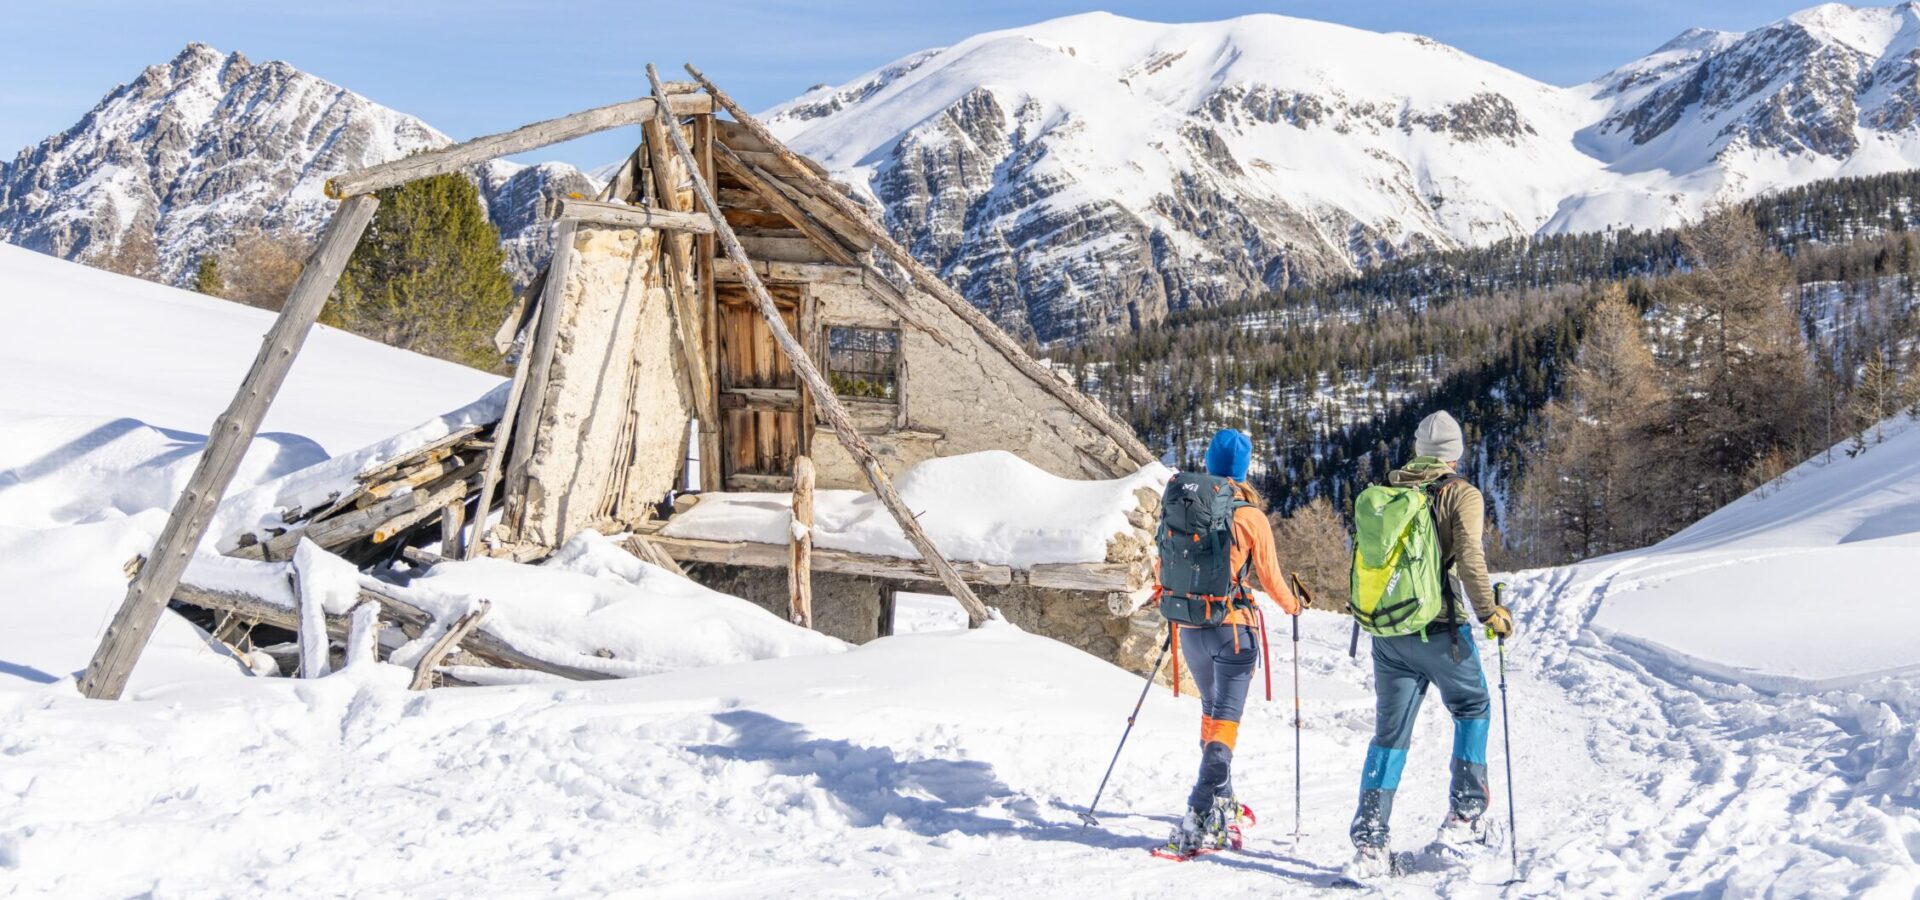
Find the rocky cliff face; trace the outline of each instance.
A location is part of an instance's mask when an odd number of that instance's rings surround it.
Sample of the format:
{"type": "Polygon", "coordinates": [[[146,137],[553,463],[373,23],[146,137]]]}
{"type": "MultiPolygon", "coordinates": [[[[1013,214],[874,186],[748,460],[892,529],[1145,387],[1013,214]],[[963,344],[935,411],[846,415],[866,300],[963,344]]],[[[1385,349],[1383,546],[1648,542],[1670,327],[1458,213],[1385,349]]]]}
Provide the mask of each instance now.
{"type": "Polygon", "coordinates": [[[1920,165],[1920,6],[1882,8],[1818,7],[1747,34],[1694,30],[1591,83],[1564,88],[1543,85],[1417,35],[1383,35],[1272,15],[1192,25],[1161,25],[1094,13],[975,37],[949,48],[914,54],[842,86],[817,88],[767,113],[777,132],[873,195],[897,233],[1007,327],[1045,341],[1154,321],[1181,307],[1210,304],[1414,251],[1557,231],[1674,225],[1711,203],[1824,177],[1920,165]]]}
{"type": "MultiPolygon", "coordinates": [[[[448,137],[419,121],[280,62],[255,63],[238,53],[226,55],[194,43],[170,62],[148,68],[133,81],[114,90],[74,126],[0,165],[0,238],[67,259],[117,249],[133,239],[153,238],[164,279],[180,280],[197,259],[243,228],[286,229],[315,235],[333,206],[321,192],[327,176],[449,143],[448,137]]],[[[520,274],[543,251],[541,212],[554,197],[569,191],[591,192],[591,180],[559,163],[530,168],[495,162],[474,174],[520,274]]]]}

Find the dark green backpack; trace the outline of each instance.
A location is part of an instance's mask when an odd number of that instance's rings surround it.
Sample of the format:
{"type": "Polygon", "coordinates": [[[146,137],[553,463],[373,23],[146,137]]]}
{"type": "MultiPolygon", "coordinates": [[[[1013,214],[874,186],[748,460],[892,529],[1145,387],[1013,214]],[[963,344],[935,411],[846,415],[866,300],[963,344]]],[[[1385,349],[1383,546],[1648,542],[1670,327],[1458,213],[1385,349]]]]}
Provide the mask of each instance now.
{"type": "Polygon", "coordinates": [[[1161,519],[1156,535],[1159,558],[1159,611],[1168,621],[1184,625],[1207,626],[1220,625],[1235,607],[1252,606],[1252,598],[1243,588],[1246,565],[1238,574],[1232,570],[1231,555],[1234,543],[1232,525],[1235,510],[1251,504],[1237,498],[1232,480],[1202,473],[1180,473],[1170,480],[1163,495],[1161,519]]]}

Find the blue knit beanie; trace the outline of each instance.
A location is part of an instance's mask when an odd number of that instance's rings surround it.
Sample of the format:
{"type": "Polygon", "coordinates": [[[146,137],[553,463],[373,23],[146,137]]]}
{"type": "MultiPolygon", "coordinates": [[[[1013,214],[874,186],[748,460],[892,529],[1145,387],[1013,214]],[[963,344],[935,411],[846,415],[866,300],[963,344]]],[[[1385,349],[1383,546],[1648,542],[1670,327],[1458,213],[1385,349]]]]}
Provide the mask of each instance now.
{"type": "Polygon", "coordinates": [[[1214,437],[1207,451],[1206,463],[1209,474],[1221,477],[1229,477],[1237,481],[1245,481],[1250,463],[1251,447],[1250,438],[1236,429],[1222,429],[1214,437]]]}

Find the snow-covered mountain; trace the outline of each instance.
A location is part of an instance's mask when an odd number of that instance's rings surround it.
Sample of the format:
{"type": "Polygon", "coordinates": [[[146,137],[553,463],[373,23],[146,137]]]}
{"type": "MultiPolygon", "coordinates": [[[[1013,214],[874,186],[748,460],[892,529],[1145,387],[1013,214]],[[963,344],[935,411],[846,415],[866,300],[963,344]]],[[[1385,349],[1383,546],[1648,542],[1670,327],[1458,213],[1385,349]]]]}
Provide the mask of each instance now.
{"type": "Polygon", "coordinates": [[[1546,85],[1418,35],[1384,34],[1272,15],[1172,26],[1092,13],[974,37],[948,48],[915,53],[838,87],[820,86],[767,113],[778,133],[873,194],[900,235],[1002,320],[1047,339],[1160,318],[1172,309],[1229,299],[1411,250],[1472,244],[1542,232],[1676,224],[1712,202],[1827,177],[1920,166],[1919,5],[1886,8],[1817,7],[1746,34],[1691,30],[1636,61],[1572,88],[1546,85]]]}
{"type": "MultiPolygon", "coordinates": [[[[0,165],[0,239],[66,258],[119,247],[131,238],[153,236],[164,277],[176,280],[201,255],[248,226],[316,234],[331,206],[321,189],[328,176],[448,143],[448,137],[417,120],[278,61],[255,64],[239,53],[225,55],[196,42],[168,63],[149,67],[133,81],[114,90],[74,126],[0,165]]],[[[524,269],[540,242],[539,213],[556,194],[591,191],[592,181],[563,163],[528,167],[496,161],[474,173],[517,269],[524,269]]]]}

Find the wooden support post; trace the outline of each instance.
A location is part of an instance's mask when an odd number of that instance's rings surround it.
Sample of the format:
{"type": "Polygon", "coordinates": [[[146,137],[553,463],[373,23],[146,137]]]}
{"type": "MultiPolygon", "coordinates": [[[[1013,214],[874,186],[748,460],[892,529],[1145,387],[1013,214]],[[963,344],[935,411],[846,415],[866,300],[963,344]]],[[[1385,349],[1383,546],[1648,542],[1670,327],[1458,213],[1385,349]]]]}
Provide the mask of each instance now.
{"type": "MultiPolygon", "coordinates": [[[[518,348],[518,357],[501,416],[495,426],[478,487],[479,497],[475,510],[472,536],[456,551],[443,545],[443,556],[461,560],[469,560],[486,541],[492,502],[499,482],[506,451],[510,443],[520,402],[526,386],[531,353],[527,337],[517,336],[512,340],[518,348]]],[[[533,305],[525,335],[538,329],[544,307],[540,293],[528,300],[533,305]]],[[[543,294],[546,275],[550,268],[543,271],[539,281],[543,294]]]]}
{"type": "Polygon", "coordinates": [[[323,677],[330,673],[330,638],[326,626],[326,616],[318,598],[311,597],[302,589],[297,569],[290,569],[288,579],[298,616],[299,627],[297,632],[300,663],[300,677],[309,679],[323,677]]]}
{"type": "Polygon", "coordinates": [[[441,516],[441,553],[445,557],[458,559],[463,558],[465,514],[466,507],[464,495],[459,502],[452,503],[445,507],[441,516]]]}
{"type": "Polygon", "coordinates": [[[416,663],[410,690],[424,690],[431,687],[434,671],[451,651],[476,628],[490,610],[491,602],[483,599],[453,623],[429,648],[416,663]]]}
{"type": "MultiPolygon", "coordinates": [[[[521,127],[513,131],[486,136],[345,173],[328,180],[324,188],[329,196],[336,199],[375,191],[425,177],[460,170],[498,157],[509,156],[614,128],[641,123],[656,115],[656,100],[641,98],[604,106],[521,127]]],[[[677,95],[666,104],[676,115],[710,111],[712,102],[704,95],[677,95]]]]}
{"type": "Polygon", "coordinates": [[[818,176],[809,166],[690,63],[686,68],[719,104],[797,173],[797,177],[813,188],[812,193],[853,224],[901,267],[918,287],[927,292],[980,332],[985,340],[1022,372],[1117,443],[1125,460],[1136,466],[1146,465],[1156,458],[1131,430],[1100,405],[1032,358],[987,316],[962,297],[910,253],[835,186],[818,176]]]}
{"type": "Polygon", "coordinates": [[[794,461],[794,488],[792,500],[792,521],[790,529],[791,554],[789,569],[790,604],[790,621],[805,628],[812,629],[811,558],[813,541],[815,468],[807,456],[799,456],[794,461]]]}
{"type": "MultiPolygon", "coordinates": [[[[705,179],[694,177],[694,190],[715,223],[715,234],[739,268],[775,340],[844,447],[860,467],[879,498],[899,524],[907,540],[939,575],[942,583],[968,613],[971,628],[983,625],[992,615],[921,528],[915,516],[898,495],[889,478],[823,374],[813,362],[810,355],[788,329],[770,294],[758,277],[705,179]]],[[[677,126],[664,129],[690,173],[697,167],[677,126]]],[[[665,96],[656,71],[650,63],[646,69],[657,98],[665,96]]]]}
{"type": "MultiPolygon", "coordinates": [[[[702,379],[709,403],[715,402],[715,387],[719,382],[717,341],[718,319],[716,288],[717,239],[710,234],[695,238],[695,252],[698,262],[695,272],[699,285],[697,298],[700,326],[699,340],[708,364],[702,379]]],[[[717,490],[723,488],[720,443],[720,424],[715,413],[714,419],[702,414],[699,428],[698,439],[701,466],[699,483],[702,490],[717,490]]],[[[715,177],[712,153],[715,118],[710,113],[693,115],[692,124],[695,155],[699,164],[698,176],[711,186],[715,177]]]]}
{"type": "Polygon", "coordinates": [[[263,340],[261,350],[227,410],[214,422],[204,453],[173,511],[107,630],[78,687],[86,697],[97,699],[117,699],[209,524],[211,518],[306,337],[378,204],[373,196],[351,196],[336,211],[293,286],[278,318],[263,340]]]}
{"type": "MultiPolygon", "coordinates": [[[[576,222],[563,218],[555,225],[553,250],[531,344],[523,352],[528,358],[515,429],[520,432],[509,439],[496,434],[496,443],[510,442],[512,446],[504,480],[510,487],[525,478],[525,470],[533,454],[540,413],[545,405],[549,373],[555,352],[564,311],[562,302],[575,257],[574,242],[576,222]]],[[[509,492],[508,514],[503,516],[502,526],[511,538],[517,539],[522,522],[513,521],[515,510],[511,503],[515,496],[509,492]]]]}
{"type": "Polygon", "coordinates": [[[364,663],[377,662],[378,613],[380,608],[378,603],[369,601],[360,603],[351,610],[344,666],[350,667],[364,663]]]}

